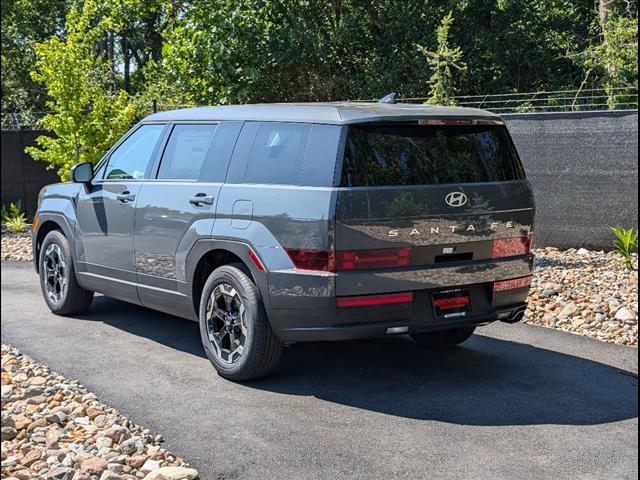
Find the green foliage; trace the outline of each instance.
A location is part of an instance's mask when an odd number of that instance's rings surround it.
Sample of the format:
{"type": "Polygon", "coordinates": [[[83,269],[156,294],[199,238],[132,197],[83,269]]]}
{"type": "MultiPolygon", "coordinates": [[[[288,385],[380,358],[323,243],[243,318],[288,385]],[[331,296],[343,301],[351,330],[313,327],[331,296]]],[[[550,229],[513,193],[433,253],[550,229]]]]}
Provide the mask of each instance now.
{"type": "Polygon", "coordinates": [[[615,249],[620,255],[624,257],[626,268],[631,269],[633,268],[632,258],[631,254],[633,249],[638,249],[638,230],[634,231],[634,228],[626,229],[618,226],[616,227],[611,227],[611,229],[617,238],[613,243],[615,249]]]}
{"type": "MultiPolygon", "coordinates": [[[[189,4],[165,31],[161,67],[167,79],[165,83],[183,93],[183,103],[207,104],[282,101],[306,101],[378,98],[392,90],[406,96],[425,96],[425,73],[432,75],[434,71],[425,68],[424,56],[416,54],[416,44],[429,53],[441,50],[464,53],[465,72],[456,81],[457,91],[466,94],[573,88],[582,80],[583,69],[567,56],[567,51],[579,51],[587,47],[591,23],[597,18],[597,12],[588,0],[537,0],[515,1],[445,0],[430,3],[419,0],[343,0],[338,2],[239,0],[203,0],[189,4]],[[457,21],[441,25],[440,20],[447,17],[450,11],[457,21]]],[[[440,58],[438,65],[457,73],[448,58],[440,58]]],[[[440,68],[442,80],[436,78],[435,85],[446,84],[450,76],[440,68]]]]}
{"type": "Polygon", "coordinates": [[[604,87],[607,95],[607,104],[610,109],[614,109],[622,105],[626,105],[637,99],[632,99],[620,92],[620,87],[633,87],[637,92],[638,86],[638,18],[629,18],[615,13],[609,16],[601,32],[601,42],[588,48],[577,57],[579,61],[586,70],[584,84],[588,83],[589,77],[593,75],[596,79],[595,86],[604,87]]]}
{"type": "MultiPolygon", "coordinates": [[[[60,103],[49,91],[56,75],[43,70],[44,63],[54,64],[51,37],[56,37],[70,58],[72,49],[85,54],[89,65],[85,75],[107,97],[149,111],[153,99],[163,109],[182,105],[282,101],[311,101],[378,98],[393,90],[406,97],[425,96],[427,85],[435,102],[449,102],[454,88],[464,95],[572,89],[583,81],[591,87],[607,87],[612,107],[625,101],[616,97],[615,85],[637,85],[637,45],[634,29],[637,25],[637,1],[618,1],[608,17],[606,33],[598,27],[598,11],[592,0],[410,0],[337,0],[332,2],[265,0],[200,0],[196,3],[169,0],[8,0],[2,2],[2,110],[47,109],[44,100],[60,103]],[[87,24],[80,29],[63,20],[72,5],[79,9],[87,24]],[[117,100],[120,89],[129,93],[125,100],[117,100]],[[37,69],[40,80],[26,73],[37,69]],[[36,57],[36,43],[51,47],[40,46],[41,54],[36,57]],[[462,72],[453,65],[468,67],[462,72]]],[[[68,81],[72,89],[82,84],[81,92],[88,91],[88,80],[71,76],[68,81]]]]}
{"type": "Polygon", "coordinates": [[[465,67],[460,61],[463,55],[462,51],[459,47],[451,48],[449,44],[449,39],[451,27],[454,21],[452,12],[449,12],[443,19],[437,30],[437,50],[431,51],[420,45],[417,45],[418,50],[426,56],[429,64],[433,72],[428,82],[429,88],[429,99],[425,102],[429,104],[448,105],[455,105],[453,98],[455,93],[454,82],[454,69],[461,72],[465,67]]]}
{"type": "Polygon", "coordinates": [[[21,201],[19,200],[15,202],[11,202],[8,208],[3,205],[1,209],[0,215],[2,227],[14,233],[20,233],[25,231],[27,226],[26,219],[26,214],[22,212],[21,201]]]}
{"type": "Polygon", "coordinates": [[[29,74],[36,61],[35,44],[48,38],[60,31],[64,26],[65,16],[69,9],[72,0],[1,0],[1,52],[2,85],[1,106],[3,112],[38,110],[44,110],[47,93],[35,82],[31,79],[29,74]]]}
{"type": "Polygon", "coordinates": [[[51,168],[56,168],[61,179],[68,180],[70,169],[74,164],[87,161],[96,163],[116,140],[120,138],[131,125],[137,114],[136,108],[125,91],[113,87],[109,82],[109,63],[98,57],[93,49],[94,44],[99,38],[106,24],[100,22],[95,26],[97,12],[91,8],[91,2],[87,2],[83,11],[72,9],[67,18],[67,34],[65,38],[53,37],[35,46],[38,56],[35,71],[31,74],[35,80],[45,86],[50,99],[46,107],[52,112],[41,119],[42,126],[56,136],[43,135],[37,138],[38,147],[31,147],[26,150],[34,159],[45,162],[51,168]]]}

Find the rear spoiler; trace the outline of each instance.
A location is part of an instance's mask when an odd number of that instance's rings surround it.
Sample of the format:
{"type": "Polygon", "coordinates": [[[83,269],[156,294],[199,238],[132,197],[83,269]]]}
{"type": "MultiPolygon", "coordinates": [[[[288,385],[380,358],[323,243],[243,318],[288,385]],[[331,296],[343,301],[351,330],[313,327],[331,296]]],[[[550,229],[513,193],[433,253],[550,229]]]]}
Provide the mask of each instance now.
{"type": "Polygon", "coordinates": [[[459,119],[445,118],[439,119],[432,118],[428,119],[420,119],[417,121],[418,125],[442,126],[443,125],[505,125],[504,121],[501,119],[459,119]]]}

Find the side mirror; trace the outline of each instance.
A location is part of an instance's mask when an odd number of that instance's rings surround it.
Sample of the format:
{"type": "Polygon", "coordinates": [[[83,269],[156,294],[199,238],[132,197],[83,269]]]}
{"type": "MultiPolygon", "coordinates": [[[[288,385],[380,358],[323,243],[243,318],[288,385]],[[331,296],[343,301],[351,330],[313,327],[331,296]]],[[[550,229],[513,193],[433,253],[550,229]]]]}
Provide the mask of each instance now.
{"type": "Polygon", "coordinates": [[[81,183],[85,184],[90,183],[93,177],[93,165],[89,162],[85,162],[76,165],[72,167],[71,172],[71,178],[74,183],[81,183]]]}

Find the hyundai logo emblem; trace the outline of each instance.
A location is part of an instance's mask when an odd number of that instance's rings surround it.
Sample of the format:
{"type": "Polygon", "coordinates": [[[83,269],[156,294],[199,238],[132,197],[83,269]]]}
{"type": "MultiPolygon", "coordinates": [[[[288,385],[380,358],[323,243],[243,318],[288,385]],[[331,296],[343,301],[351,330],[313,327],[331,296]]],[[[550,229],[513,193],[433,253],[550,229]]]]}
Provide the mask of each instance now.
{"type": "Polygon", "coordinates": [[[452,192],[446,195],[445,200],[448,205],[452,207],[460,207],[466,204],[468,200],[467,196],[461,192],[452,192]]]}

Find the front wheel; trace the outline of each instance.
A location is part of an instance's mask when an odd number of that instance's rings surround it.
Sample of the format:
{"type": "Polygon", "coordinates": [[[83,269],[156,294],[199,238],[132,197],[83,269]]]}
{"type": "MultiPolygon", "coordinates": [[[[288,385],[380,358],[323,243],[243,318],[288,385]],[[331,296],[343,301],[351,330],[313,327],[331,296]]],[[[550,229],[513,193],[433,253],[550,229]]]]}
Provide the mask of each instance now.
{"type": "Polygon", "coordinates": [[[410,335],[413,339],[415,341],[422,346],[433,349],[444,349],[453,347],[464,342],[473,334],[476,327],[473,326],[467,327],[432,332],[414,333],[410,335]]]}
{"type": "Polygon", "coordinates": [[[267,376],[275,369],[282,353],[283,346],[272,330],[266,315],[260,294],[256,286],[239,265],[226,265],[213,270],[204,287],[200,302],[199,318],[201,337],[206,354],[213,366],[222,377],[236,381],[245,381],[267,376]]]}
{"type": "Polygon", "coordinates": [[[69,315],[81,313],[88,309],[92,301],[94,293],[83,288],[78,283],[75,274],[70,244],[66,237],[58,230],[53,230],[47,234],[40,249],[39,262],[40,283],[43,296],[50,310],[56,315],[69,315]]]}

